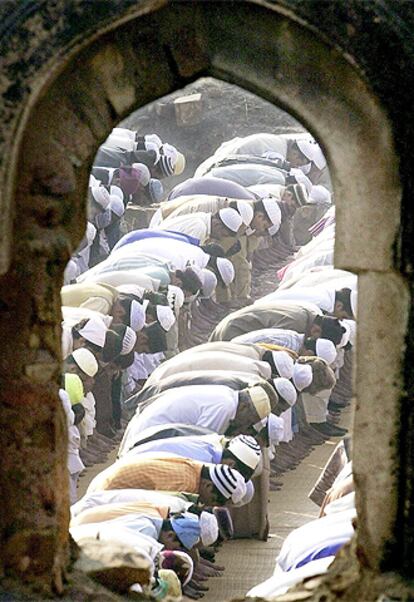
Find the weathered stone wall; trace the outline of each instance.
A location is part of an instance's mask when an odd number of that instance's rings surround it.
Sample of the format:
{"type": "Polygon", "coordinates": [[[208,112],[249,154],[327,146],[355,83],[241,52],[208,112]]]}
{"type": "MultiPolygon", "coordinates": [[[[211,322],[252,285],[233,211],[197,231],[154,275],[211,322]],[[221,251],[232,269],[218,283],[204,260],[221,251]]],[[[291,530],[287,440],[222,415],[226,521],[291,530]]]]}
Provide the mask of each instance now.
{"type": "Polygon", "coordinates": [[[0,372],[2,383],[0,444],[5,461],[1,463],[2,503],[7,512],[0,514],[1,569],[41,588],[60,590],[68,559],[67,524],[68,512],[64,479],[65,449],[63,416],[57,398],[59,363],[59,289],[66,260],[81,237],[85,216],[84,200],[88,174],[96,149],[114,125],[136,108],[186,85],[203,74],[238,84],[289,110],[321,141],[331,166],[338,207],[337,264],[361,273],[359,353],[366,361],[357,368],[356,450],[361,461],[355,463],[360,522],[356,552],[364,567],[391,569],[413,576],[413,459],[413,379],[411,370],[414,346],[412,330],[406,340],[404,385],[400,377],[406,320],[413,321],[409,303],[413,262],[412,195],[413,12],[411,3],[348,1],[327,2],[294,0],[281,2],[180,2],[113,0],[95,4],[85,0],[16,4],[3,15],[0,168],[3,251],[1,255],[0,332],[3,345],[0,372]],[[401,227],[400,198],[401,186],[403,195],[401,227]]]}

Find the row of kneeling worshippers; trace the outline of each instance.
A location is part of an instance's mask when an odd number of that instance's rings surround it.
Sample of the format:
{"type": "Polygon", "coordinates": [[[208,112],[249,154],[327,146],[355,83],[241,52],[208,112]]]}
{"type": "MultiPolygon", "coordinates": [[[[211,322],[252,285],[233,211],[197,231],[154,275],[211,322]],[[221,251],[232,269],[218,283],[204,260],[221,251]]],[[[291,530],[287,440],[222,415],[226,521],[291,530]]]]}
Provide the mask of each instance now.
{"type": "Polygon", "coordinates": [[[342,548],[349,543],[353,535],[357,518],[355,506],[355,496],[350,455],[350,440],[348,438],[338,444],[328,461],[309,496],[320,508],[319,517],[292,531],[285,540],[277,557],[273,575],[265,581],[255,586],[248,592],[246,597],[272,599],[285,593],[291,588],[299,584],[305,579],[322,575],[326,572],[342,548]]]}
{"type": "Polygon", "coordinates": [[[266,539],[269,466],[282,470],[278,452],[284,444],[294,446],[300,435],[311,445],[346,432],[335,424],[340,408],[349,401],[349,368],[354,332],[356,297],[354,276],[332,269],[334,219],[325,162],[318,146],[309,136],[294,138],[261,134],[239,140],[241,152],[232,147],[228,157],[200,167],[196,176],[176,186],[156,210],[149,228],[127,232],[116,241],[107,257],[62,288],[64,372],[61,393],[70,425],[70,467],[73,501],[76,495],[76,480],[84,464],[97,462],[113,440],[120,440],[126,412],[135,412],[122,438],[118,460],[93,479],[85,496],[73,506],[72,536],[79,542],[88,537],[128,541],[150,559],[155,572],[154,588],[163,588],[162,569],[174,569],[187,595],[200,597],[204,578],[218,572],[211,564],[217,544],[233,534],[266,539]],[[180,331],[187,328],[187,344],[202,342],[191,336],[198,321],[211,330],[215,323],[210,312],[251,303],[251,263],[253,252],[264,254],[284,236],[291,237],[292,217],[306,205],[325,213],[312,229],[313,238],[286,267],[274,273],[274,293],[225,317],[214,329],[210,342],[180,352],[180,331]]]}
{"type": "Polygon", "coordinates": [[[125,128],[115,128],[97,153],[90,177],[88,189],[88,216],[87,227],[83,240],[67,265],[64,276],[66,285],[74,281],[79,275],[108,256],[110,252],[121,236],[124,214],[127,207],[137,205],[143,206],[162,200],[164,196],[163,180],[181,175],[185,168],[185,156],[169,143],[165,143],[155,134],[143,135],[125,128]]]}

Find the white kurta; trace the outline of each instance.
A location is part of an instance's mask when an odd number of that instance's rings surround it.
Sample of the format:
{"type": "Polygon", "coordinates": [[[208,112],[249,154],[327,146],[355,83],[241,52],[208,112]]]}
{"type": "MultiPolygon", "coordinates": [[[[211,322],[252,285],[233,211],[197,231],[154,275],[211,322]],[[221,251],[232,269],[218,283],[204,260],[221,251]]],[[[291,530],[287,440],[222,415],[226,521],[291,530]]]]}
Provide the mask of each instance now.
{"type": "Polygon", "coordinates": [[[129,423],[120,446],[119,453],[120,457],[132,448],[138,436],[143,430],[153,426],[174,423],[180,423],[205,427],[219,434],[224,434],[231,420],[235,417],[238,405],[239,393],[221,385],[196,385],[175,388],[166,391],[157,396],[151,405],[147,406],[140,414],[136,414],[129,423]]]}
{"type": "Polygon", "coordinates": [[[204,244],[211,236],[211,222],[212,214],[199,212],[178,216],[176,217],[169,217],[161,222],[158,226],[158,229],[182,233],[197,238],[200,242],[200,244],[204,244]]]}
{"type": "Polygon", "coordinates": [[[156,258],[169,263],[176,269],[184,269],[189,265],[193,264],[202,269],[207,266],[210,256],[199,247],[186,242],[170,239],[166,241],[157,237],[152,238],[148,238],[128,244],[111,253],[110,262],[106,260],[106,265],[109,265],[118,259],[138,255],[143,255],[156,258]]]}
{"type": "Polygon", "coordinates": [[[199,370],[207,371],[212,370],[224,370],[232,372],[243,372],[256,375],[267,380],[271,377],[271,368],[268,363],[261,361],[226,352],[210,351],[212,352],[205,351],[193,354],[190,353],[180,354],[163,363],[156,369],[148,380],[146,386],[155,384],[165,377],[181,372],[199,370]]]}
{"type": "Polygon", "coordinates": [[[289,301],[301,303],[306,302],[317,305],[322,311],[332,314],[334,310],[335,302],[335,297],[336,291],[335,287],[328,287],[320,285],[320,286],[301,288],[298,286],[294,288],[279,291],[279,289],[257,300],[255,304],[259,305],[265,303],[282,301],[281,302],[289,301]]]}

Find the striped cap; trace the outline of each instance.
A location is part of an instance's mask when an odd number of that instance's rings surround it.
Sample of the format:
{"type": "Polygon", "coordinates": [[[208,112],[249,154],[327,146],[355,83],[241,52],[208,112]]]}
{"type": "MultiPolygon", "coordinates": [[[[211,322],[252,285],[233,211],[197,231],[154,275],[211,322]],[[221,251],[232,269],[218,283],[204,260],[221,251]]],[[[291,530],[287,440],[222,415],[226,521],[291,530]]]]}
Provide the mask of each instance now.
{"type": "Polygon", "coordinates": [[[219,492],[227,499],[231,498],[232,502],[237,503],[243,498],[246,492],[246,484],[244,478],[237,470],[233,469],[226,465],[220,464],[215,465],[209,465],[209,475],[211,480],[219,492]]]}

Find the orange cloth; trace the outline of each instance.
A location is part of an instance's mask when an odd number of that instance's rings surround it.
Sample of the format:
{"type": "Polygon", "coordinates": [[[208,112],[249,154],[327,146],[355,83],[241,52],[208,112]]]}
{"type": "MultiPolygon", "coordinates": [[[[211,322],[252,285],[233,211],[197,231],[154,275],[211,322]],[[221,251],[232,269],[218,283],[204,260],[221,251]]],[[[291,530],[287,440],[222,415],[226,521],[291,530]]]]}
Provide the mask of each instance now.
{"type": "Polygon", "coordinates": [[[178,456],[158,454],[143,454],[142,457],[125,458],[116,462],[94,478],[88,488],[88,492],[99,491],[111,489],[141,489],[167,491],[176,491],[192,493],[198,493],[200,484],[202,463],[178,456]]]}
{"type": "Polygon", "coordinates": [[[71,527],[89,523],[102,522],[108,520],[114,519],[127,514],[141,514],[147,516],[163,519],[167,519],[169,514],[169,508],[166,506],[159,506],[150,502],[140,501],[141,502],[118,503],[105,504],[85,510],[71,520],[71,527]]]}

